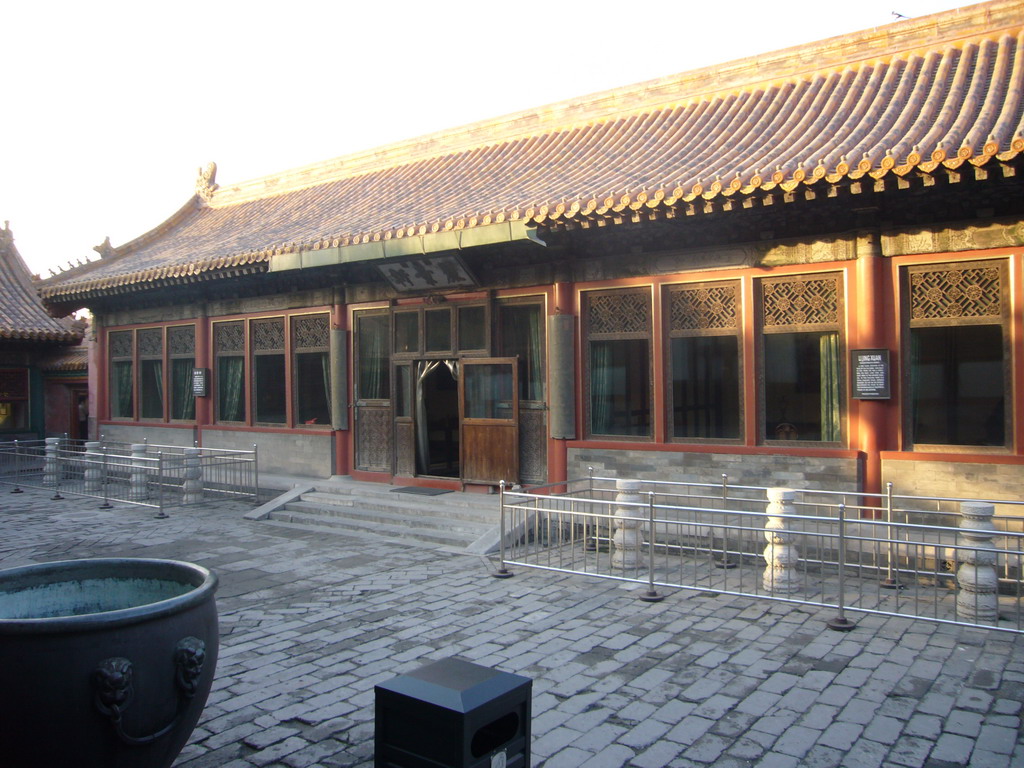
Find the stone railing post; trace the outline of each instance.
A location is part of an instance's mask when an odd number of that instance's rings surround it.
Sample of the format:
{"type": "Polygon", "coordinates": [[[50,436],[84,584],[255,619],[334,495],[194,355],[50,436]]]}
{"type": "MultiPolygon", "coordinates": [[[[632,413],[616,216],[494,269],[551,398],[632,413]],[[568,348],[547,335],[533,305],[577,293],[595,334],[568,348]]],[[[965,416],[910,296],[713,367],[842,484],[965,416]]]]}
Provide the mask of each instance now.
{"type": "Polygon", "coordinates": [[[43,484],[46,486],[54,486],[58,484],[60,470],[59,461],[60,438],[56,437],[47,437],[45,440],[45,450],[43,470],[43,484]]]}
{"type": "Polygon", "coordinates": [[[184,467],[183,504],[192,504],[201,501],[203,490],[201,462],[201,448],[184,448],[184,457],[183,461],[184,467]]]}
{"type": "Polygon", "coordinates": [[[101,443],[97,441],[89,441],[85,443],[85,450],[84,488],[86,492],[96,492],[101,491],[103,470],[102,466],[104,458],[101,448],[101,443]]]}
{"type": "MultiPolygon", "coordinates": [[[[642,522],[636,518],[643,514],[643,510],[637,506],[617,506],[614,514],[615,532],[612,538],[613,547],[612,566],[625,569],[638,567],[642,537],[642,522]]],[[[643,500],[640,492],[641,482],[637,480],[619,479],[616,483],[617,494],[616,504],[640,504],[643,500]]]]}
{"type": "Polygon", "coordinates": [[[797,548],[793,542],[793,534],[786,533],[789,522],[783,515],[795,515],[795,493],[793,489],[776,487],[767,489],[768,504],[766,508],[765,539],[768,543],[762,554],[766,563],[763,575],[762,582],[765,589],[776,593],[791,593],[799,590],[799,580],[795,566],[799,557],[797,548]]]}
{"type": "Polygon", "coordinates": [[[960,545],[968,547],[978,547],[957,550],[960,565],[957,571],[958,592],[956,602],[958,614],[964,620],[976,623],[995,623],[998,619],[998,578],[996,570],[996,552],[992,546],[992,540],[997,534],[993,519],[995,506],[982,502],[962,502],[960,506],[961,522],[960,545]]]}
{"type": "Polygon", "coordinates": [[[129,500],[140,501],[148,498],[148,490],[147,485],[148,475],[147,444],[131,444],[132,464],[130,475],[129,500]]]}

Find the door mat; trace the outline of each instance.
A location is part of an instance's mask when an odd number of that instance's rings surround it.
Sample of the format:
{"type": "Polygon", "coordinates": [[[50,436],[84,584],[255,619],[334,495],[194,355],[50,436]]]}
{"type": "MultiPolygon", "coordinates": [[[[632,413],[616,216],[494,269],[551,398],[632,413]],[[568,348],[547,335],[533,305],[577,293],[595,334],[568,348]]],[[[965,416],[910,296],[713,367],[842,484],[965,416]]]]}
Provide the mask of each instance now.
{"type": "Polygon", "coordinates": [[[452,492],[447,489],[442,489],[422,487],[416,487],[410,486],[408,487],[400,487],[391,489],[391,492],[428,496],[436,496],[452,492]]]}

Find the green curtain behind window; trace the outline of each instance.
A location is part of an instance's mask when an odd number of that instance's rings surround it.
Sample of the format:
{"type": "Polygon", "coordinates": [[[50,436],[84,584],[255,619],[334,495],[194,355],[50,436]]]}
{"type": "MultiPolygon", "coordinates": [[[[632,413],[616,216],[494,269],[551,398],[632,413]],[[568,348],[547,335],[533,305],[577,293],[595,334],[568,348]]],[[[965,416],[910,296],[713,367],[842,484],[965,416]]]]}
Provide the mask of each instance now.
{"type": "Polygon", "coordinates": [[[112,417],[133,417],[132,396],[132,361],[113,361],[111,370],[112,378],[111,386],[112,404],[112,417]]]}
{"type": "Polygon", "coordinates": [[[192,386],[192,372],[195,361],[187,359],[173,359],[171,373],[172,393],[172,419],[181,420],[194,420],[194,412],[195,398],[192,386]]]}
{"type": "Polygon", "coordinates": [[[827,442],[835,442],[840,440],[841,435],[840,412],[840,373],[839,336],[836,331],[822,334],[819,343],[820,359],[821,409],[821,440],[827,442]]]}
{"type": "Polygon", "coordinates": [[[225,356],[218,359],[218,421],[245,421],[244,408],[244,358],[240,356],[225,356]]]}

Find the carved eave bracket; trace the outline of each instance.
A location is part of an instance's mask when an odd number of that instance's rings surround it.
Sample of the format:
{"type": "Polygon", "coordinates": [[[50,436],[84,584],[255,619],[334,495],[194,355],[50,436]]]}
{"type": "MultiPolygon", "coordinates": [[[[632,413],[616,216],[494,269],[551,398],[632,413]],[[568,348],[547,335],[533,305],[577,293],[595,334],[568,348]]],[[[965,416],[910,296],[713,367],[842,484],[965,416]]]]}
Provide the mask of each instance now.
{"type": "Polygon", "coordinates": [[[215,182],[217,167],[214,162],[209,162],[206,166],[198,168],[198,177],[196,183],[196,195],[204,202],[209,203],[218,186],[215,182]]]}

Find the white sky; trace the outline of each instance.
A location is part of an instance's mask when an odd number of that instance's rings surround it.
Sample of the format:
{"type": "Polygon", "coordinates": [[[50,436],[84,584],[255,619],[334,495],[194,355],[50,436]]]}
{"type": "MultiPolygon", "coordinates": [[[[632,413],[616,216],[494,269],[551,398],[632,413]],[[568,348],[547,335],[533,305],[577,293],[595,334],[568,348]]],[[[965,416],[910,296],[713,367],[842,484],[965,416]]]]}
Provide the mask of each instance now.
{"type": "Polygon", "coordinates": [[[8,219],[20,252],[36,273],[89,257],[108,234],[116,247],[159,225],[192,196],[198,167],[215,160],[220,184],[239,182],[412,137],[585,94],[894,22],[893,10],[911,18],[958,6],[955,0],[772,0],[717,2],[616,2],[490,3],[473,0],[404,3],[291,0],[182,0],[161,4],[128,0],[19,0],[4,7],[0,59],[0,223],[8,219]]]}

